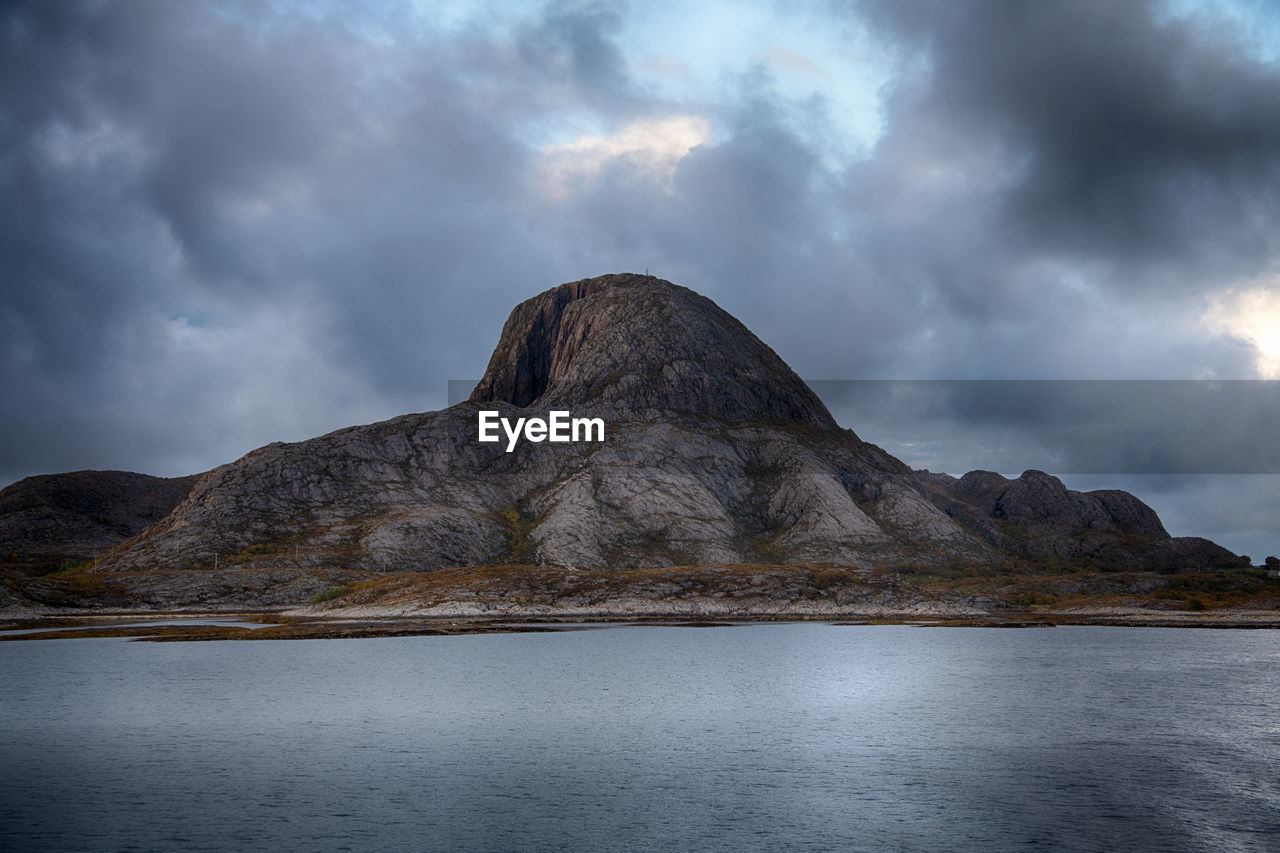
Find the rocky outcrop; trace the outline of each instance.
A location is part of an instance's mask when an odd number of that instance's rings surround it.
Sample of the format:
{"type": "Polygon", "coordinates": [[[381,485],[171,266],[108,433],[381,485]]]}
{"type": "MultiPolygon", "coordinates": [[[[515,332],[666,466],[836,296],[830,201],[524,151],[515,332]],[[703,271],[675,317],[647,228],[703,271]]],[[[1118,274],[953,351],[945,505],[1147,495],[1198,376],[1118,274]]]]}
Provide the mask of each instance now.
{"type": "Polygon", "coordinates": [[[1209,541],[1194,537],[1171,538],[1154,511],[1131,493],[1116,490],[1078,491],[1067,489],[1060,480],[1038,470],[1028,470],[1014,481],[990,471],[973,471],[959,478],[917,471],[916,479],[937,506],[999,550],[1031,559],[1088,560],[1102,569],[1200,570],[1241,567],[1244,559],[1209,541]]]}
{"type": "Polygon", "coordinates": [[[614,275],[562,285],[516,307],[472,400],[441,412],[411,415],[298,443],[269,445],[207,475],[171,516],[108,559],[113,568],[212,567],[270,564],[306,571],[345,568],[386,572],[517,561],[583,568],[635,568],[685,564],[833,561],[873,564],[927,554],[930,559],[985,559],[992,550],[913,489],[906,466],[836,425],[823,404],[776,354],[713,302],[684,288],[649,276],[614,275]],[[605,442],[562,445],[521,443],[509,454],[502,443],[477,442],[477,411],[495,409],[504,417],[545,417],[553,408],[606,421],[605,442]]]}
{"type": "Polygon", "coordinates": [[[0,490],[0,560],[40,570],[67,560],[87,560],[135,535],[166,516],[189,493],[199,475],[169,479],[122,471],[79,471],[70,473],[29,477],[0,490]]]}
{"type": "Polygon", "coordinates": [[[254,585],[256,602],[266,602],[276,590],[315,588],[292,580],[505,563],[528,563],[582,570],[640,569],[677,565],[790,565],[828,562],[871,569],[1002,562],[1014,558],[1092,559],[1100,566],[1171,565],[1217,559],[1222,550],[1170,538],[1150,509],[1124,492],[1071,492],[1054,478],[1034,470],[1013,481],[986,471],[959,478],[917,472],[836,424],[823,404],[774,352],[713,302],[691,291],[649,276],[613,275],[561,285],[515,307],[472,399],[439,412],[409,415],[292,444],[271,444],[204,475],[170,514],[102,557],[99,569],[119,583],[160,571],[230,572],[277,580],[254,585]],[[545,417],[554,409],[606,421],[606,440],[574,444],[478,442],[477,412],[494,409],[507,419],[545,417]]]}
{"type": "Polygon", "coordinates": [[[556,407],[590,411],[617,421],[640,421],[692,415],[733,422],[752,419],[778,424],[836,428],[824,404],[769,347],[707,297],[651,276],[615,274],[560,285],[517,306],[509,316],[485,374],[469,399],[476,403],[506,402],[518,407],[556,407]]]}

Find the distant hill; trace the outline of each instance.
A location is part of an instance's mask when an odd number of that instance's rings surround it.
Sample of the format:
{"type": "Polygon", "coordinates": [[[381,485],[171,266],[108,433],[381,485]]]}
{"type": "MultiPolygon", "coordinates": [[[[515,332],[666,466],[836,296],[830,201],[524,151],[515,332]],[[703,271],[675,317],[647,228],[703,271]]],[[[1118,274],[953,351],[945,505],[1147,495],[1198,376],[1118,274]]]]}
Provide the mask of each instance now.
{"type": "Polygon", "coordinates": [[[43,570],[69,560],[87,560],[128,539],[168,515],[189,492],[200,477],[162,478],[121,471],[81,471],[29,477],[0,490],[0,562],[43,570]]]}

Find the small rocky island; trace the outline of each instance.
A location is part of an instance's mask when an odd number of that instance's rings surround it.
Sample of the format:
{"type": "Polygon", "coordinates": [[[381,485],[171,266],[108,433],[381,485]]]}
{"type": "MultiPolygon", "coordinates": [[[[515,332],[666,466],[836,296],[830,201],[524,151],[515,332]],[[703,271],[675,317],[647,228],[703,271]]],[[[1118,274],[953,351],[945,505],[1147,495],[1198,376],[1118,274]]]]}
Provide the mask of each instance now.
{"type": "Polygon", "coordinates": [[[710,300],[688,289],[647,275],[615,274],[562,284],[513,309],[484,375],[468,400],[441,411],[404,416],[291,444],[274,443],[199,476],[168,480],[118,472],[85,472],[29,478],[0,491],[1,607],[10,617],[104,612],[268,610],[304,619],[449,618],[817,618],[1075,621],[1270,622],[1280,586],[1246,560],[1205,539],[1170,537],[1154,511],[1128,492],[1107,490],[1082,493],[1037,470],[1013,480],[979,470],[960,477],[914,470],[836,423],[824,404],[767,345],[710,300]],[[481,411],[517,422],[563,412],[608,424],[603,442],[477,441],[481,411]]]}

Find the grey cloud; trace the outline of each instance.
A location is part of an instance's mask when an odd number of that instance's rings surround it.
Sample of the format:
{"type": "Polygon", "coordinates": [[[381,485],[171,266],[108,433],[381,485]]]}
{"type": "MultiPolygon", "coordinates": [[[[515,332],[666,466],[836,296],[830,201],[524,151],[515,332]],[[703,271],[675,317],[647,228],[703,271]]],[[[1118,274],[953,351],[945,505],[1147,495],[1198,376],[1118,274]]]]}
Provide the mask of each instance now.
{"type": "MultiPolygon", "coordinates": [[[[624,87],[619,56],[607,35],[617,23],[607,8],[558,6],[507,34],[472,30],[452,41],[428,30],[387,42],[363,38],[343,17],[365,13],[357,4],[320,19],[284,12],[269,21],[249,6],[128,2],[12,5],[3,13],[0,121],[6,152],[0,178],[7,201],[0,216],[0,249],[6,279],[0,312],[5,338],[3,429],[8,437],[0,461],[3,480],[69,465],[136,467],[167,474],[192,455],[151,440],[152,460],[132,449],[127,415],[118,430],[106,424],[105,409],[132,399],[137,434],[149,433],[147,418],[161,418],[177,432],[181,412],[196,411],[186,443],[244,450],[291,432],[289,411],[276,412],[276,425],[226,413],[225,391],[256,384],[240,371],[288,362],[298,374],[283,379],[291,389],[345,384],[348,401],[308,402],[314,431],[341,426],[355,412],[397,413],[388,403],[420,409],[443,404],[437,389],[454,364],[483,365],[487,341],[476,345],[477,329],[492,325],[535,284],[551,284],[550,253],[528,235],[529,151],[516,134],[545,104],[521,94],[557,91],[555,105],[589,90],[598,102],[624,87]],[[294,314],[312,327],[256,341],[234,333],[261,318],[294,314]],[[175,321],[212,340],[204,363],[190,363],[167,338],[175,321]],[[139,382],[171,388],[158,397],[139,382]],[[217,432],[242,433],[229,446],[217,432]],[[44,418],[69,426],[41,429],[44,418]]],[[[261,389],[263,405],[289,409],[293,395],[261,389]]]]}
{"type": "Polygon", "coordinates": [[[922,0],[918,2],[865,3],[871,19],[907,49],[925,53],[928,68],[901,83],[891,100],[891,146],[899,145],[905,135],[934,133],[935,149],[973,147],[999,156],[1012,181],[999,200],[999,226],[1037,250],[1083,255],[1116,263],[1131,274],[1156,266],[1163,274],[1177,265],[1194,264],[1199,272],[1253,274],[1275,260],[1276,183],[1280,173],[1280,72],[1250,57],[1236,34],[1202,20],[1171,20],[1152,2],[1017,3],[1000,0],[959,5],[922,0]]]}
{"type": "MultiPolygon", "coordinates": [[[[1276,71],[1234,51],[1227,36],[1190,23],[1162,23],[1148,4],[867,2],[853,9],[904,60],[884,97],[885,135],[863,160],[833,168],[821,148],[837,126],[820,100],[798,103],[781,96],[760,67],[727,68],[724,98],[674,103],[647,92],[632,75],[622,4],[555,3],[519,18],[475,20],[446,32],[397,8],[335,3],[315,15],[251,4],[139,2],[7,4],[0,24],[0,270],[0,380],[0,480],[71,467],[128,467],[170,475],[210,466],[264,443],[446,403],[446,380],[480,373],[513,304],[556,283],[614,270],[649,270],[707,293],[744,321],[803,375],[835,378],[1251,376],[1251,349],[1195,330],[1179,300],[1274,265],[1277,180],[1276,71]],[[552,201],[539,193],[537,145],[569,115],[588,115],[606,129],[675,111],[711,117],[718,133],[682,160],[668,189],[619,159],[578,194],[552,201]]],[[[938,410],[937,423],[964,422],[963,410],[938,410]]],[[[851,410],[846,423],[864,433],[867,415],[851,410]]],[[[1034,424],[1011,421],[1000,428],[1030,436],[1034,424]]]]}
{"type": "Polygon", "coordinates": [[[570,81],[586,103],[607,113],[617,111],[620,101],[631,100],[632,88],[624,57],[616,41],[622,22],[621,8],[615,3],[558,0],[545,8],[542,18],[521,28],[518,43],[522,59],[528,68],[551,72],[560,79],[570,81]]]}
{"type": "Polygon", "coordinates": [[[816,381],[809,382],[833,411],[840,414],[905,461],[922,467],[935,467],[942,460],[950,473],[983,467],[1015,476],[1031,466],[1064,474],[1160,475],[1280,474],[1280,443],[1275,442],[1274,425],[1280,418],[1280,381],[1138,380],[922,380],[816,381]]]}

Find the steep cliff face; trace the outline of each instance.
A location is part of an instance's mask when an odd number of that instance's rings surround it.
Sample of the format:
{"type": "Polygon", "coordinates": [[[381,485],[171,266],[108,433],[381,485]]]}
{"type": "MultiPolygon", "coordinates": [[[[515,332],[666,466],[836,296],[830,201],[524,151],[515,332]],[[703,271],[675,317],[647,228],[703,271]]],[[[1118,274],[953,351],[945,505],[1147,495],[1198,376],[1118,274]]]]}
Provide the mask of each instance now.
{"type": "Polygon", "coordinates": [[[779,424],[836,427],[824,404],[772,350],[714,302],[690,290],[650,276],[616,274],[564,284],[522,303],[511,313],[484,376],[469,399],[476,403],[506,402],[518,407],[559,407],[608,416],[615,420],[649,420],[679,416],[698,416],[732,422],[753,419],[779,424]]]}
{"type": "Polygon", "coordinates": [[[1209,551],[1170,539],[1148,507],[1125,493],[1076,493],[1038,471],[1013,481],[978,471],[960,479],[915,472],[834,422],[824,405],[773,351],[709,299],[649,276],[613,275],[561,285],[515,307],[472,399],[440,412],[410,415],[297,443],[269,445],[205,475],[170,515],[104,556],[100,566],[123,577],[132,569],[210,570],[332,577],[344,570],[419,571],[478,564],[519,561],[596,570],[715,563],[791,563],[829,561],[866,567],[1001,561],[1017,556],[1090,557],[1126,565],[1201,558],[1209,551]],[[494,409],[507,419],[545,417],[552,408],[606,420],[605,441],[563,444],[521,442],[514,450],[477,440],[477,412],[494,409]]]}

